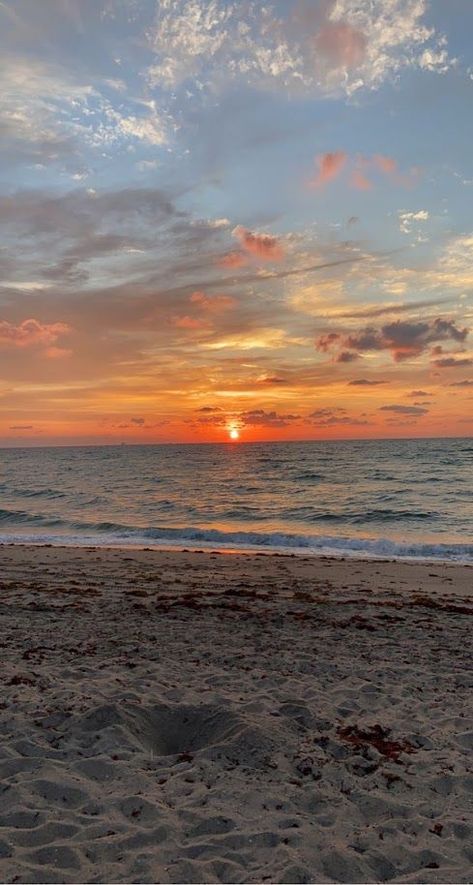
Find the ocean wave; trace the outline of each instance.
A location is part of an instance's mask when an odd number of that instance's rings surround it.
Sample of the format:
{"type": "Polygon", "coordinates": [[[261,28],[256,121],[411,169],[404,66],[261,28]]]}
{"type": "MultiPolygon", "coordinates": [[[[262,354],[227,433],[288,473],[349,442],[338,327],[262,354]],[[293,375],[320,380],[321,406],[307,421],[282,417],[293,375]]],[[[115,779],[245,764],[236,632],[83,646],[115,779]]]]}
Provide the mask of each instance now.
{"type": "Polygon", "coordinates": [[[413,510],[399,510],[388,508],[378,508],[357,513],[352,515],[348,514],[346,519],[353,524],[362,524],[366,522],[403,521],[431,520],[439,518],[440,514],[433,511],[413,510]]]}
{"type": "Polygon", "coordinates": [[[258,550],[344,557],[369,558],[416,559],[473,563],[473,544],[431,543],[404,543],[382,538],[363,538],[344,536],[318,535],[301,535],[282,532],[227,531],[189,526],[181,528],[167,527],[138,527],[109,522],[70,524],[67,533],[55,534],[47,532],[0,534],[0,543],[47,543],[72,546],[169,547],[179,549],[198,546],[208,549],[258,550]]]}
{"type": "Polygon", "coordinates": [[[57,499],[66,497],[65,493],[56,489],[48,488],[31,489],[27,488],[9,488],[7,484],[3,484],[1,490],[13,496],[23,498],[36,498],[57,499]]]}
{"type": "MultiPolygon", "coordinates": [[[[362,525],[366,523],[373,523],[431,521],[439,518],[440,514],[434,511],[414,510],[403,510],[391,508],[377,508],[369,510],[357,510],[349,509],[326,511],[328,510],[317,510],[309,506],[302,505],[298,507],[287,508],[280,511],[281,518],[289,520],[313,524],[318,523],[335,523],[349,525],[362,525]]],[[[391,499],[385,495],[386,500],[391,499]]]]}
{"type": "Polygon", "coordinates": [[[0,509],[0,523],[4,525],[10,524],[11,526],[25,525],[59,526],[65,523],[62,519],[39,514],[33,514],[26,511],[16,510],[0,509]]]}

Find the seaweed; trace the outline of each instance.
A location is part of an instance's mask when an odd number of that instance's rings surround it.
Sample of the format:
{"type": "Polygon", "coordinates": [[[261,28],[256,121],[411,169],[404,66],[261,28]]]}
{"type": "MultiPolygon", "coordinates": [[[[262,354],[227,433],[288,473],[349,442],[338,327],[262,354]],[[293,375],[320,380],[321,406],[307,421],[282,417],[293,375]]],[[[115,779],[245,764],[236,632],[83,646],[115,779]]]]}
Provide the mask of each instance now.
{"type": "Polygon", "coordinates": [[[386,758],[392,761],[397,762],[401,753],[413,754],[417,750],[407,739],[397,740],[388,739],[391,732],[392,731],[377,724],[369,728],[361,729],[356,725],[351,725],[337,728],[337,733],[344,741],[353,745],[358,749],[364,749],[368,746],[372,746],[382,755],[386,758]]]}

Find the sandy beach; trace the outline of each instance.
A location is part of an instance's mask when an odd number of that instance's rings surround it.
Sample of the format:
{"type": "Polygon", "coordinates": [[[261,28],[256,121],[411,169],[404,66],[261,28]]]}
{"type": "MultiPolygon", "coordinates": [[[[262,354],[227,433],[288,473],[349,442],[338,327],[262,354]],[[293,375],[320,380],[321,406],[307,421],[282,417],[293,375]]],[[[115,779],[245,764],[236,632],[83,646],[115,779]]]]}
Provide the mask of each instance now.
{"type": "Polygon", "coordinates": [[[6,546],[0,548],[2,695],[0,702],[0,880],[9,882],[471,882],[473,857],[473,746],[471,641],[473,568],[467,566],[234,554],[6,546]]]}

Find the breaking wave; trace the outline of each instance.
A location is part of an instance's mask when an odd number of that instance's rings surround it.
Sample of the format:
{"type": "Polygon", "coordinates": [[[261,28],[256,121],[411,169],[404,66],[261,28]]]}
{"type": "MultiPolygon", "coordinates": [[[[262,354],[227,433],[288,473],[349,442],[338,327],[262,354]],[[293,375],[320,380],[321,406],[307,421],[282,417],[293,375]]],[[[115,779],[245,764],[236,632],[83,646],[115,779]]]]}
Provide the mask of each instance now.
{"type": "Polygon", "coordinates": [[[199,546],[208,549],[227,549],[264,551],[366,558],[422,559],[473,563],[473,544],[423,543],[404,543],[382,538],[356,538],[344,536],[295,534],[283,532],[225,531],[211,528],[187,527],[182,528],[149,526],[141,527],[108,522],[91,523],[87,522],[70,523],[57,519],[28,515],[23,512],[0,511],[0,523],[5,524],[4,514],[8,512],[20,531],[0,535],[0,543],[44,543],[72,546],[100,546],[172,548],[180,549],[199,546]],[[56,528],[57,532],[37,531],[39,525],[45,528],[56,528]],[[29,533],[23,529],[29,524],[37,530],[33,533],[29,533]]]}

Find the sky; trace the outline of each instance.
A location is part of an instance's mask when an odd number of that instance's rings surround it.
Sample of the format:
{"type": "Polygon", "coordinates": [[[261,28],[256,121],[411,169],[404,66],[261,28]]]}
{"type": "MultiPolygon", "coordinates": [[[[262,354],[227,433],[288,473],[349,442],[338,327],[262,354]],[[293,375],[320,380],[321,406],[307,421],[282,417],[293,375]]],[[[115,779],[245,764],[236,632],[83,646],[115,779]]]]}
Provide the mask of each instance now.
{"type": "Polygon", "coordinates": [[[282,0],[272,3],[205,0],[0,0],[0,445],[187,442],[242,440],[470,436],[473,428],[473,269],[472,58],[473,2],[465,0],[282,0]]]}

